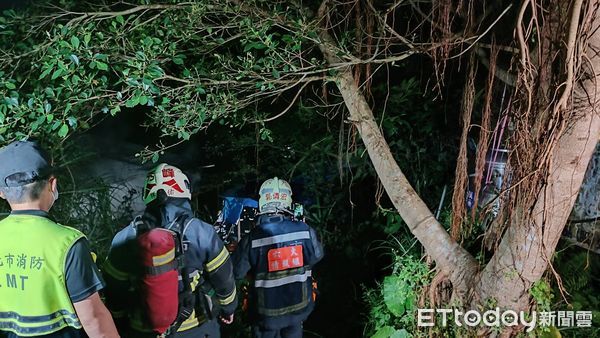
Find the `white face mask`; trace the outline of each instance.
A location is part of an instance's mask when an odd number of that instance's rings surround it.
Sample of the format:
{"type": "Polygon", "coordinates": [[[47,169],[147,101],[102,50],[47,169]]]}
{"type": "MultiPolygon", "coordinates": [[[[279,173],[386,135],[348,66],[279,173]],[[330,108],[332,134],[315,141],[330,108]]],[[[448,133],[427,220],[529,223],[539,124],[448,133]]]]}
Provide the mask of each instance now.
{"type": "Polygon", "coordinates": [[[59,196],[58,187],[56,187],[56,190],[52,192],[53,194],[53,204],[57,201],[59,196]]]}

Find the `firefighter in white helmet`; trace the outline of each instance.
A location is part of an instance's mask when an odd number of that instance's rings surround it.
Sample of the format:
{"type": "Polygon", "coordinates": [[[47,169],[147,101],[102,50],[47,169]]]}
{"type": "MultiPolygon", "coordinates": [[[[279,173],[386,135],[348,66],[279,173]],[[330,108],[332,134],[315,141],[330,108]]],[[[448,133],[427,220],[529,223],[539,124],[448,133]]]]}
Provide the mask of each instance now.
{"type": "Polygon", "coordinates": [[[249,297],[249,313],[254,337],[267,338],[275,337],[290,338],[302,337],[302,324],[313,310],[315,300],[313,290],[312,268],[323,256],[323,248],[317,239],[316,232],[304,222],[292,219],[292,189],[287,181],[275,177],[266,181],[260,186],[259,211],[260,215],[256,226],[249,235],[243,238],[233,257],[236,279],[242,279],[248,275],[252,276],[249,297]]]}
{"type": "Polygon", "coordinates": [[[195,217],[190,204],[191,197],[190,182],[186,175],[178,168],[162,163],[148,173],[142,197],[146,206],[144,214],[137,217],[114,237],[108,257],[103,267],[103,271],[108,285],[106,293],[108,307],[119,326],[125,328],[127,337],[156,337],[149,328],[146,302],[140,298],[136,287],[139,283],[139,263],[134,259],[137,234],[140,226],[162,227],[179,233],[182,241],[185,276],[180,275],[180,290],[186,288],[182,281],[188,280],[194,297],[192,304],[182,304],[180,294],[178,320],[172,336],[176,338],[219,337],[220,331],[217,320],[212,318],[212,310],[201,290],[200,280],[202,275],[207,278],[214,290],[220,321],[229,325],[233,320],[233,314],[237,305],[236,290],[231,261],[227,250],[212,226],[195,217]],[[185,305],[191,305],[190,309],[182,309],[185,305]]]}

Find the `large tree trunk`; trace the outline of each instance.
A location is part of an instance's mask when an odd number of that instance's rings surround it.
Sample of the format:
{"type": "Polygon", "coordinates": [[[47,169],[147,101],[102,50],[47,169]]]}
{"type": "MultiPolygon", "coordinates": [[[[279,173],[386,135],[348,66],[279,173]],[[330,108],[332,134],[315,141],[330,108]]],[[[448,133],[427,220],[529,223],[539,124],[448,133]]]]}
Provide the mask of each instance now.
{"type": "MultiPolygon", "coordinates": [[[[470,299],[463,296],[475,294],[472,305],[476,305],[487,299],[496,299],[499,306],[516,310],[528,308],[529,299],[529,288],[546,270],[576,198],[588,164],[600,135],[600,115],[596,107],[600,102],[600,97],[597,93],[600,77],[600,58],[595,47],[600,46],[600,32],[596,30],[600,22],[596,20],[587,55],[591,63],[586,68],[588,73],[587,80],[579,84],[574,93],[575,113],[569,127],[559,139],[551,158],[549,174],[532,210],[533,222],[525,224],[520,221],[529,210],[514,210],[510,225],[492,259],[482,272],[478,272],[478,265],[472,256],[449,236],[408,182],[395,160],[367,102],[355,82],[350,68],[341,68],[335,79],[350,115],[349,119],[357,128],[380,180],[392,202],[411,231],[436,263],[436,267],[449,277],[453,285],[454,293],[466,301],[470,299]]],[[[322,42],[319,46],[329,64],[337,64],[341,61],[335,56],[332,37],[325,31],[321,33],[322,42]]]]}
{"type": "MultiPolygon", "coordinates": [[[[473,257],[455,241],[454,241],[417,194],[408,181],[395,160],[385,139],[364,96],[356,84],[350,67],[340,69],[336,82],[350,115],[349,119],[356,127],[365,145],[373,165],[390,199],[406,224],[428,253],[434,260],[438,269],[448,276],[453,285],[454,295],[460,298],[467,293],[477,272],[478,266],[473,257]]],[[[321,36],[324,42],[319,47],[329,63],[337,63],[341,61],[334,55],[333,40],[327,32],[323,32],[321,36]]]]}
{"type": "Polygon", "coordinates": [[[493,257],[482,272],[476,291],[480,301],[491,298],[496,299],[501,307],[516,309],[526,309],[529,302],[528,290],[535,281],[539,280],[547,268],[576,199],[588,165],[600,136],[600,111],[596,108],[600,102],[600,57],[598,53],[600,45],[600,20],[596,19],[589,42],[587,56],[590,63],[584,67],[587,71],[584,81],[574,90],[573,99],[575,108],[574,121],[570,121],[571,126],[559,140],[552,157],[549,176],[546,185],[539,195],[533,210],[533,223],[521,224],[519,215],[527,210],[517,210],[507,231],[493,257]]]}
{"type": "Polygon", "coordinates": [[[457,296],[461,297],[465,295],[468,290],[477,271],[477,264],[472,256],[455,241],[449,235],[425,204],[412,187],[397,164],[381,131],[367,103],[356,85],[352,74],[349,70],[345,70],[339,75],[338,87],[350,112],[350,120],[355,124],[366,147],[371,160],[382,183],[390,199],[406,224],[428,253],[435,261],[438,269],[449,276],[457,296]]]}

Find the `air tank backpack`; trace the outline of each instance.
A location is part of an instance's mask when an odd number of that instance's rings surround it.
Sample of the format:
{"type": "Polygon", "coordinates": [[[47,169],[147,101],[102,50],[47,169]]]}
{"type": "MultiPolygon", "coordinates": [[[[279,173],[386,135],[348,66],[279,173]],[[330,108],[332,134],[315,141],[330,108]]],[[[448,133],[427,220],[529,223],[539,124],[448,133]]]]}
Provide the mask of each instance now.
{"type": "Polygon", "coordinates": [[[191,289],[189,274],[184,264],[184,256],[185,252],[182,239],[181,229],[185,219],[180,217],[175,220],[172,230],[159,227],[154,227],[140,218],[136,219],[137,235],[136,242],[142,270],[138,287],[138,292],[144,315],[152,330],[159,336],[168,337],[174,334],[180,326],[191,314],[195,307],[195,296],[191,289]],[[181,276],[183,284],[183,290],[179,290],[179,276],[181,276]]]}

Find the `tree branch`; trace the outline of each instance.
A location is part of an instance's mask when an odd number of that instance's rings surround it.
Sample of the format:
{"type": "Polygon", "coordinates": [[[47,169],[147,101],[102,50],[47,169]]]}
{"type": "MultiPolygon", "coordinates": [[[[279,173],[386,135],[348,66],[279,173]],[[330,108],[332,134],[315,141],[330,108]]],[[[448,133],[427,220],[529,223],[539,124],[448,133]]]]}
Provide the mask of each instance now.
{"type": "Polygon", "coordinates": [[[274,120],[282,116],[293,107],[294,104],[304,89],[309,83],[310,82],[305,82],[300,89],[299,89],[294,97],[290,103],[283,111],[276,115],[265,119],[251,121],[251,123],[260,123],[269,122],[274,120]]]}
{"type": "MultiPolygon", "coordinates": [[[[472,256],[450,237],[409,183],[395,160],[385,139],[364,96],[355,82],[350,67],[341,68],[336,82],[350,115],[349,119],[354,123],[365,145],[372,163],[390,199],[410,230],[425,248],[428,253],[436,261],[438,268],[448,274],[453,283],[455,294],[460,297],[465,296],[477,273],[478,265],[472,256]]],[[[322,53],[330,64],[339,63],[339,59],[328,46],[335,42],[324,28],[320,34],[323,43],[319,45],[322,53]]],[[[328,3],[324,0],[319,10],[319,14],[322,18],[328,3]]]]}
{"type": "Polygon", "coordinates": [[[571,94],[574,82],[575,64],[575,44],[579,26],[579,21],[583,0],[574,0],[573,8],[568,35],[567,52],[567,78],[565,82],[565,88],[558,102],[555,107],[556,111],[567,108],[567,102],[571,94]]]}
{"type": "Polygon", "coordinates": [[[102,20],[111,18],[119,16],[123,16],[135,13],[140,11],[162,9],[169,9],[182,8],[188,5],[192,5],[194,2],[183,2],[185,3],[173,4],[161,4],[141,5],[124,10],[120,11],[94,12],[68,12],[65,14],[74,15],[80,15],[72,19],[66,24],[68,26],[80,21],[88,19],[95,19],[102,20]]]}

